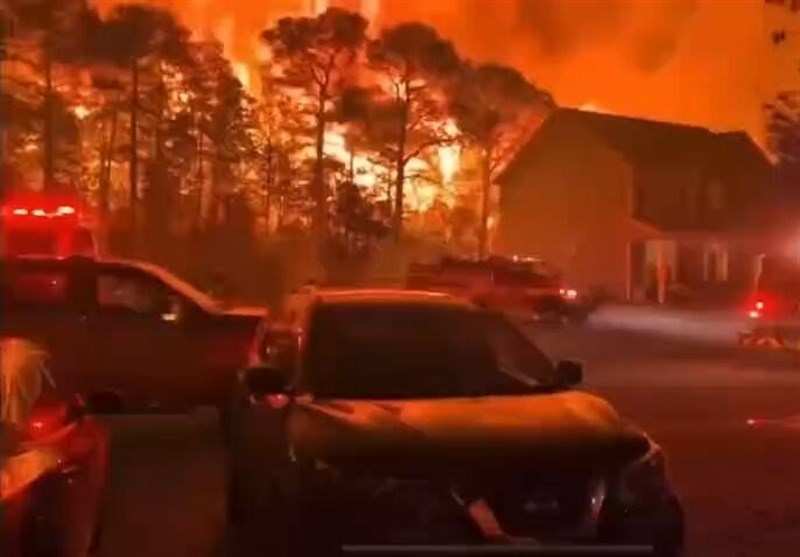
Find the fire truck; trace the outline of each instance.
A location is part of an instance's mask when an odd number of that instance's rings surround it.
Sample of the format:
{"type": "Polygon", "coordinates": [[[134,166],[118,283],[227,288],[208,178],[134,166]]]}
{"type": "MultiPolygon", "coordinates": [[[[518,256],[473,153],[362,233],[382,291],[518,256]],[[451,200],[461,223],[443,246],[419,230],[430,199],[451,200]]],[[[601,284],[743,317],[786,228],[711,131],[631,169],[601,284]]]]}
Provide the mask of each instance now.
{"type": "Polygon", "coordinates": [[[42,193],[38,192],[13,193],[0,202],[0,254],[5,257],[23,255],[69,256],[74,255],[97,256],[100,252],[96,236],[97,224],[78,196],[69,193],[55,192],[42,193]]]}
{"type": "Polygon", "coordinates": [[[788,253],[774,253],[761,256],[755,288],[749,299],[745,326],[739,334],[739,341],[741,345],[800,350],[800,235],[798,235],[798,245],[795,251],[788,253]]]}
{"type": "Polygon", "coordinates": [[[485,259],[465,259],[445,257],[433,264],[413,264],[409,267],[406,284],[408,288],[443,292],[468,299],[486,308],[505,312],[535,321],[552,323],[557,322],[584,322],[595,307],[590,294],[564,284],[561,273],[541,259],[532,257],[509,257],[493,256],[485,259]]]}

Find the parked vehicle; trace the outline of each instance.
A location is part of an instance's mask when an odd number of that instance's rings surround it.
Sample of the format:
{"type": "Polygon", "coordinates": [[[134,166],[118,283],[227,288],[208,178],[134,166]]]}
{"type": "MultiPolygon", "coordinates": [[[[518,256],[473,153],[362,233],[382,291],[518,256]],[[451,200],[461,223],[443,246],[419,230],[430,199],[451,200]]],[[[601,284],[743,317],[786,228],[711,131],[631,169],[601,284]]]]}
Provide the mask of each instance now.
{"type": "Polygon", "coordinates": [[[800,257],[792,255],[767,255],[762,258],[755,289],[751,297],[745,325],[739,336],[740,343],[746,345],[758,345],[800,350],[800,257]]]}
{"type": "Polygon", "coordinates": [[[583,544],[655,546],[656,556],[679,555],[683,539],[683,512],[667,476],[664,453],[645,433],[619,416],[605,400],[571,388],[582,379],[581,364],[569,361],[555,365],[506,317],[445,294],[396,290],[317,291],[294,295],[263,325],[250,367],[239,373],[232,396],[228,504],[230,518],[276,555],[327,555],[343,545],[402,544],[583,544]]]}
{"type": "Polygon", "coordinates": [[[590,294],[564,284],[560,273],[542,260],[534,258],[508,258],[495,256],[482,260],[444,258],[435,264],[415,264],[410,266],[406,283],[408,288],[442,292],[465,298],[487,308],[510,312],[532,320],[548,322],[584,322],[594,308],[594,303],[590,294]]]}
{"type": "Polygon", "coordinates": [[[76,255],[97,256],[100,251],[96,232],[96,222],[92,220],[84,209],[78,197],[61,193],[47,194],[31,192],[12,196],[4,200],[0,207],[0,251],[4,256],[25,255],[52,255],[61,256],[76,255]]]}
{"type": "Polygon", "coordinates": [[[110,409],[141,408],[182,409],[205,404],[219,405],[225,398],[235,371],[244,365],[254,330],[265,310],[261,308],[222,308],[216,301],[160,267],[142,262],[123,260],[101,260],[79,257],[64,258],[31,256],[4,259],[0,262],[2,333],[39,339],[51,350],[53,374],[65,388],[104,402],[110,409]]]}
{"type": "Polygon", "coordinates": [[[104,428],[90,417],[82,400],[62,390],[48,371],[43,350],[26,339],[4,338],[0,341],[0,452],[0,551],[4,557],[80,557],[88,555],[99,540],[101,521],[101,510],[106,480],[108,437],[104,428]]]}

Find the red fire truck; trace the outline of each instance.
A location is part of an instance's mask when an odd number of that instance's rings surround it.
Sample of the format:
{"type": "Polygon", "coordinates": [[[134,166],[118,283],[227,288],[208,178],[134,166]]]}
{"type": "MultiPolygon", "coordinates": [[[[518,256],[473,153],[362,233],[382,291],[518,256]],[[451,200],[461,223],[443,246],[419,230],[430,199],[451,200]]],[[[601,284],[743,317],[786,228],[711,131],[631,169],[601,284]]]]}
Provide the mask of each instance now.
{"type": "Polygon", "coordinates": [[[583,322],[594,308],[594,303],[588,293],[577,290],[564,284],[560,273],[541,259],[526,257],[504,257],[494,256],[483,260],[444,258],[434,264],[412,264],[408,271],[406,287],[416,289],[440,291],[466,298],[488,308],[516,314],[536,321],[553,322],[583,322]]]}
{"type": "Polygon", "coordinates": [[[800,350],[800,239],[794,252],[782,254],[767,254],[762,256],[755,288],[750,300],[745,327],[739,334],[739,342],[744,345],[751,345],[800,350]]]}
{"type": "Polygon", "coordinates": [[[58,192],[49,193],[26,192],[12,194],[3,199],[0,205],[0,252],[3,256],[30,255],[44,255],[57,256],[80,255],[95,256],[100,254],[95,232],[96,224],[77,195],[58,192]]]}

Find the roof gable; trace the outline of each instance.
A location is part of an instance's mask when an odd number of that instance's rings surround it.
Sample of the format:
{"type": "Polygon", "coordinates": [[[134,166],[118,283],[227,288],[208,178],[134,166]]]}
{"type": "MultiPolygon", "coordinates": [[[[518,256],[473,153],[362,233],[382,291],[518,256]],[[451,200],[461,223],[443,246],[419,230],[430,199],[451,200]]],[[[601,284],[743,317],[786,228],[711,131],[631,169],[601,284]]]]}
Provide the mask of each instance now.
{"type": "Polygon", "coordinates": [[[502,182],[536,150],[540,141],[545,141],[549,131],[560,128],[573,129],[578,127],[590,133],[607,147],[615,151],[632,164],[685,164],[698,166],[712,171],[723,168],[740,167],[748,165],[770,166],[766,155],[744,132],[716,133],[701,127],[564,108],[555,110],[524,147],[519,150],[516,160],[511,161],[497,181],[502,182]]]}

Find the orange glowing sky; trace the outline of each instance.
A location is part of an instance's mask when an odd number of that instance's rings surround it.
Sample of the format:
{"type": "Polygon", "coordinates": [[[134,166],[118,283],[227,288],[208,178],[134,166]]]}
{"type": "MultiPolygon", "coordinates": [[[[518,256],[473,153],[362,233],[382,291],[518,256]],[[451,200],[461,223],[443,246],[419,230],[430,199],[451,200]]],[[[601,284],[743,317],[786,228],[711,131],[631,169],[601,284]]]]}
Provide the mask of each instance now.
{"type": "MultiPolygon", "coordinates": [[[[778,81],[787,82],[784,66],[792,64],[797,41],[781,47],[785,61],[777,68],[776,47],[767,40],[772,26],[782,24],[797,27],[797,15],[765,4],[760,0],[328,0],[148,0],[153,4],[169,7],[191,28],[224,34],[229,43],[228,53],[235,61],[255,63],[258,33],[279,16],[307,14],[326,5],[338,5],[372,14],[376,27],[409,20],[420,20],[434,25],[443,35],[453,40],[462,54],[477,60],[490,60],[517,66],[533,81],[551,91],[562,106],[589,106],[615,113],[702,125],[716,129],[745,129],[760,141],[763,134],[763,102],[771,97],[778,81]]],[[[104,10],[120,0],[94,0],[104,10]]],[[[796,60],[789,78],[796,79],[796,60]]]]}

